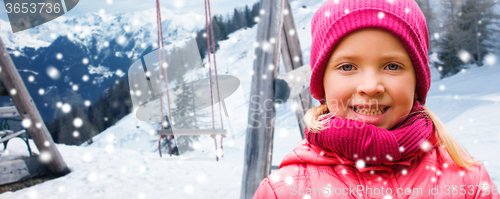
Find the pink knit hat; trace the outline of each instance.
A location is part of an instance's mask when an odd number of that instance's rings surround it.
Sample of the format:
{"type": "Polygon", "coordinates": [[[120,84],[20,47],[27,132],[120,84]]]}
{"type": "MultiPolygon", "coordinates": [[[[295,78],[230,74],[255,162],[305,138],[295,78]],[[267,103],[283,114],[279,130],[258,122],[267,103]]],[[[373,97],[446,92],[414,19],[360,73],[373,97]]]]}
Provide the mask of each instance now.
{"type": "Polygon", "coordinates": [[[414,0],[328,0],[325,4],[320,7],[313,17],[312,22],[312,41],[310,63],[312,69],[312,73],[310,85],[310,91],[312,96],[324,104],[324,95],[323,78],[326,65],[333,52],[343,37],[359,29],[372,28],[376,28],[384,30],[395,35],[404,46],[410,57],[415,70],[417,83],[416,88],[420,103],[424,105],[431,81],[428,60],[429,36],[426,21],[422,12],[414,0]]]}

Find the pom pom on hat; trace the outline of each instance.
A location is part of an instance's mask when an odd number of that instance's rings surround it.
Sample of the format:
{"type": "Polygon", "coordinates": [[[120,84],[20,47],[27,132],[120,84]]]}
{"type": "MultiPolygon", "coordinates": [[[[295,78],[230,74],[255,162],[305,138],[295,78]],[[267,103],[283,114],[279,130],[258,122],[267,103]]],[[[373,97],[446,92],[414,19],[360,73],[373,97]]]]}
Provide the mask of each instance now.
{"type": "Polygon", "coordinates": [[[324,72],[328,61],[336,47],[343,38],[354,31],[367,28],[376,28],[384,30],[394,35],[402,43],[410,57],[415,70],[417,83],[416,88],[419,102],[424,105],[431,81],[428,57],[429,43],[429,35],[425,18],[422,12],[414,0],[328,0],[325,4],[320,7],[313,17],[312,22],[312,41],[310,63],[312,71],[310,86],[310,91],[312,96],[323,104],[325,97],[323,83],[324,72]]]}

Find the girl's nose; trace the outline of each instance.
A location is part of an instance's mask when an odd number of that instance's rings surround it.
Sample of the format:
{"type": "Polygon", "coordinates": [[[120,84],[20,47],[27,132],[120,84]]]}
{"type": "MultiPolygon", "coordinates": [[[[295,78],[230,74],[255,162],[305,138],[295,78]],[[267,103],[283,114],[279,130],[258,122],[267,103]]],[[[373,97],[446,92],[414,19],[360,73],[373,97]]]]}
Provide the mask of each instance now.
{"type": "Polygon", "coordinates": [[[358,85],[357,89],[357,93],[361,95],[365,95],[372,96],[380,94],[382,94],[386,91],[382,83],[382,79],[378,73],[371,71],[370,72],[366,71],[366,74],[361,76],[360,84],[358,85]]]}

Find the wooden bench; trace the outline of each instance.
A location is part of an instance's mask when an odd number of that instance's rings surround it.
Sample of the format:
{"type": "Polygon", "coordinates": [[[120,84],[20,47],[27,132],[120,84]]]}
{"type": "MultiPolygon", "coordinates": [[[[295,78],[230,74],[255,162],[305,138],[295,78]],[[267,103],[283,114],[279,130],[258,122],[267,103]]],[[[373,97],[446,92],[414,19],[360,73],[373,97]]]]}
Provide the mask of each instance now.
{"type": "Polygon", "coordinates": [[[32,156],[32,152],[29,143],[29,132],[25,129],[20,130],[16,132],[12,131],[10,127],[9,121],[19,122],[23,121],[14,117],[19,117],[19,114],[16,107],[15,106],[11,106],[9,107],[0,107],[0,118],[4,118],[4,119],[0,121],[0,143],[3,143],[4,147],[3,150],[5,151],[7,147],[7,145],[10,139],[17,137],[21,138],[26,144],[30,156],[32,156]]]}

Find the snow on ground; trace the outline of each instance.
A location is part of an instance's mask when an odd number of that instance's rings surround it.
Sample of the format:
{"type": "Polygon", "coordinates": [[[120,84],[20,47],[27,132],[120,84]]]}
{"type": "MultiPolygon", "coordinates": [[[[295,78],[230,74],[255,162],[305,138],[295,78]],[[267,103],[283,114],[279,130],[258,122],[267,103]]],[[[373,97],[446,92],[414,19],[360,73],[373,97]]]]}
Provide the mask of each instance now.
{"type": "MultiPolygon", "coordinates": [[[[254,44],[256,33],[256,27],[245,30],[240,30],[230,35],[228,40],[221,43],[221,49],[217,53],[219,72],[237,76],[241,82],[239,89],[225,101],[231,118],[224,120],[224,125],[229,134],[224,140],[224,156],[218,163],[214,160],[212,139],[205,137],[203,142],[212,142],[207,146],[212,147],[212,153],[205,157],[198,153],[194,154],[197,158],[183,160],[166,156],[159,158],[157,146],[158,136],[154,135],[154,130],[158,129],[159,125],[139,121],[132,115],[128,115],[115,125],[95,137],[92,145],[72,146],[58,145],[59,150],[72,172],[66,176],[14,192],[0,193],[0,198],[52,198],[158,198],[162,197],[183,198],[239,198],[243,168],[244,148],[253,62],[254,44]]],[[[484,163],[496,185],[500,185],[500,155],[494,152],[500,141],[500,82],[500,62],[492,66],[474,67],[456,75],[442,80],[433,77],[431,89],[428,96],[427,105],[446,125],[455,138],[475,157],[484,163]]],[[[301,140],[292,104],[288,103],[278,107],[273,149],[272,165],[279,165],[282,158],[294,148],[297,142],[301,140]]],[[[310,19],[319,5],[317,1],[293,1],[292,7],[305,60],[309,60],[309,54],[311,42],[310,33],[310,19]]],[[[10,155],[6,156],[5,151],[0,158],[0,162],[12,156],[27,155],[26,147],[20,139],[13,139],[9,145],[8,150],[10,155]]],[[[31,142],[32,148],[36,151],[35,145],[31,142]]]]}

